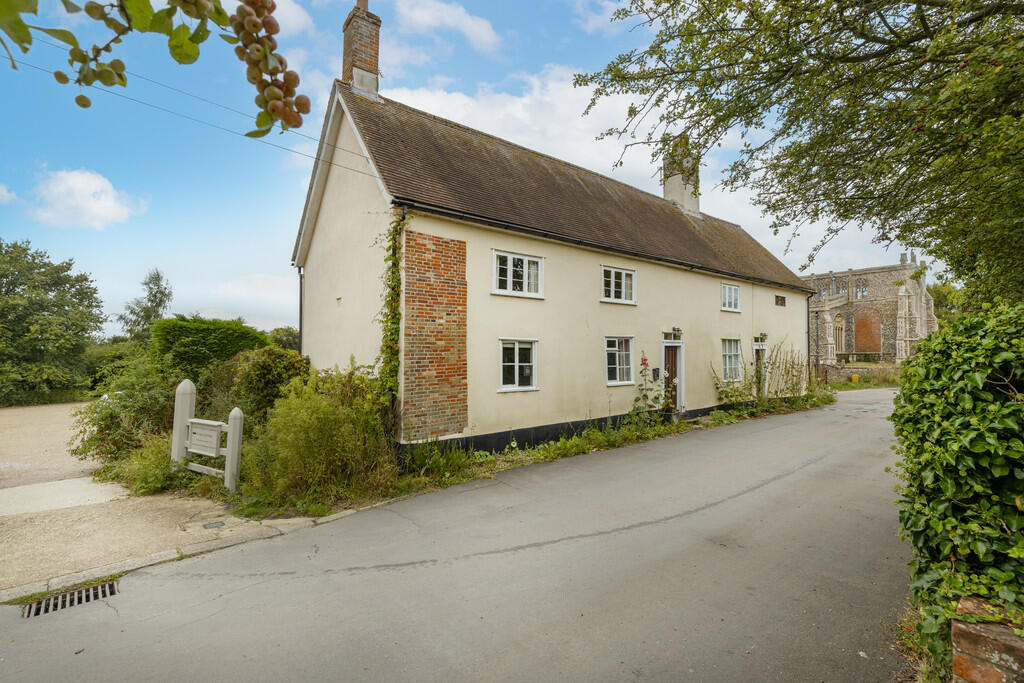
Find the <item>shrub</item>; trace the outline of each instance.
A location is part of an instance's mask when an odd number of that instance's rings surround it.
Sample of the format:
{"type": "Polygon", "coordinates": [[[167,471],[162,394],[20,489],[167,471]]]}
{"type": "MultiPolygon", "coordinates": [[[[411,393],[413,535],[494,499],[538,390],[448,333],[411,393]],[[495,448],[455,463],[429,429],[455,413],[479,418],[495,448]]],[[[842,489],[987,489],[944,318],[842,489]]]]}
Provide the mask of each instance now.
{"type": "Polygon", "coordinates": [[[297,352],[300,351],[299,344],[299,331],[293,327],[288,326],[284,327],[275,328],[268,333],[268,337],[271,343],[285,349],[290,349],[297,352]]]}
{"type": "Polygon", "coordinates": [[[90,377],[89,384],[89,389],[96,389],[109,374],[112,367],[119,363],[123,363],[141,354],[141,348],[138,344],[124,340],[110,340],[92,344],[85,349],[84,356],[87,371],[90,377]]]}
{"type": "Polygon", "coordinates": [[[899,506],[903,535],[914,547],[912,594],[922,613],[918,634],[933,657],[936,671],[949,673],[949,620],[960,597],[976,593],[1014,610],[1024,598],[1024,448],[1021,438],[1024,421],[1024,305],[998,305],[982,313],[961,317],[919,343],[916,353],[903,366],[892,419],[902,459],[898,465],[901,484],[899,506]]]}
{"type": "Polygon", "coordinates": [[[431,441],[423,443],[409,445],[407,467],[410,472],[423,476],[427,476],[442,482],[447,482],[467,468],[470,463],[471,457],[469,453],[460,447],[436,441],[431,441]]]}
{"type": "Polygon", "coordinates": [[[104,467],[99,476],[124,483],[134,495],[149,495],[182,487],[195,476],[183,469],[173,470],[170,455],[170,437],[166,435],[147,435],[142,438],[140,447],[130,452],[127,456],[104,467]]]}
{"type": "Polygon", "coordinates": [[[375,380],[364,368],[352,367],[346,371],[327,371],[292,380],[269,413],[266,425],[244,447],[243,463],[246,494],[284,506],[308,507],[311,503],[331,503],[360,491],[390,486],[396,471],[390,417],[375,390],[375,380]]]}
{"type": "Polygon", "coordinates": [[[206,366],[216,361],[224,361],[242,351],[266,346],[269,342],[265,334],[236,320],[218,320],[179,316],[158,321],[152,325],[150,347],[155,355],[168,358],[169,364],[194,378],[206,366]]]}
{"type": "Polygon", "coordinates": [[[233,390],[247,419],[257,424],[265,422],[268,411],[282,394],[283,387],[296,377],[308,377],[310,369],[309,359],[292,350],[272,345],[255,350],[243,352],[239,357],[233,385],[233,390]]]}
{"type": "MultiPolygon", "coordinates": [[[[234,390],[235,379],[238,373],[240,354],[230,359],[209,364],[201,370],[196,381],[197,393],[196,415],[202,418],[226,422],[231,410],[241,402],[234,390]]],[[[245,427],[249,427],[248,414],[245,427]]]]}
{"type": "Polygon", "coordinates": [[[169,431],[173,422],[174,392],[180,376],[161,359],[146,354],[112,364],[99,389],[107,396],[83,407],[76,412],[76,434],[72,440],[71,453],[81,458],[90,457],[105,460],[118,459],[141,447],[145,436],[169,431]]]}

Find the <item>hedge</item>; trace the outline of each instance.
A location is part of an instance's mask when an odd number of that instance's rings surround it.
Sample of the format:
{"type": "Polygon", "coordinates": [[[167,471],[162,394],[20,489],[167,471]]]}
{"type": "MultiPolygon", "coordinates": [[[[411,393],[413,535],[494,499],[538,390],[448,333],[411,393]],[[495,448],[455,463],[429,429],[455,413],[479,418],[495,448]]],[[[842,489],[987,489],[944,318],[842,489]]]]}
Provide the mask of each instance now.
{"type": "Polygon", "coordinates": [[[932,674],[941,678],[950,672],[950,620],[960,596],[981,595],[1018,613],[1024,598],[1024,450],[1021,431],[1024,426],[1024,305],[1001,304],[951,322],[946,328],[920,342],[914,356],[903,364],[893,416],[900,455],[900,518],[904,536],[914,548],[911,591],[921,613],[918,635],[933,657],[932,674]]]}
{"type": "Polygon", "coordinates": [[[154,322],[151,331],[150,348],[157,356],[166,357],[172,366],[190,376],[194,376],[204,367],[215,361],[224,361],[245,350],[260,348],[270,344],[264,333],[245,325],[239,320],[220,320],[178,316],[154,322]]]}

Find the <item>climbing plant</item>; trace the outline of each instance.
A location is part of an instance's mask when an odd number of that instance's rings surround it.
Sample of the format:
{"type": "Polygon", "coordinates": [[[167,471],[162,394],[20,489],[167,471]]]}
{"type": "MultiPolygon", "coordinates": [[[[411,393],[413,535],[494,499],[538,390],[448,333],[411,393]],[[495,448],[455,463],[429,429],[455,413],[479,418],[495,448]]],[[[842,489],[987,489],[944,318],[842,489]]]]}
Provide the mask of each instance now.
{"type": "Polygon", "coordinates": [[[382,395],[391,403],[397,394],[400,359],[401,303],[401,244],[402,236],[410,219],[409,215],[403,208],[400,213],[395,214],[384,237],[386,251],[384,281],[385,286],[382,309],[379,317],[382,328],[382,340],[377,364],[379,368],[378,380],[382,395]]]}

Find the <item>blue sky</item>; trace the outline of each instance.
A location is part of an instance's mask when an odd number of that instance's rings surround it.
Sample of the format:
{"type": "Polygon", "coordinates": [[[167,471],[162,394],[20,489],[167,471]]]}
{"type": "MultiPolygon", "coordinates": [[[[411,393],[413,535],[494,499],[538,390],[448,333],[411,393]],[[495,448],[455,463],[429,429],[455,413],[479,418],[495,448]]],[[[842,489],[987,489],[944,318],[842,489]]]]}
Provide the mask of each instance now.
{"type": "MultiPolygon", "coordinates": [[[[244,318],[260,328],[297,324],[297,277],[289,259],[307,187],[311,160],[319,133],[331,81],[341,70],[341,27],[353,3],[349,0],[279,0],[280,50],[304,79],[300,89],[313,99],[313,111],[299,133],[264,137],[285,151],[236,135],[251,129],[253,91],[229,46],[213,36],[204,45],[197,64],[177,66],[166,52],[166,38],[152,34],[132,36],[116,49],[130,72],[128,89],[112,89],[147,105],[87,89],[94,106],[83,111],[74,104],[75,86],[59,86],[50,75],[22,66],[17,72],[0,65],[0,86],[7,95],[0,139],[0,239],[27,240],[57,260],[74,259],[77,269],[92,274],[111,320],[140,289],[139,283],[150,268],[160,267],[174,287],[173,312],[244,318]],[[246,117],[146,81],[143,77],[250,115],[246,117]],[[225,130],[152,108],[160,107],[225,130]]],[[[635,150],[613,171],[622,146],[615,140],[594,141],[599,132],[621,121],[627,100],[607,101],[588,117],[581,116],[590,94],[571,86],[573,73],[599,69],[618,53],[644,42],[645,32],[607,21],[616,4],[608,0],[557,0],[515,3],[432,0],[370,0],[370,9],[382,18],[381,60],[382,94],[661,194],[647,151],[635,150]]],[[[702,210],[741,224],[793,269],[801,266],[818,235],[806,229],[785,255],[787,236],[774,237],[744,191],[729,194],[713,186],[736,150],[727,143],[702,169],[702,210]]],[[[814,263],[814,272],[897,262],[899,249],[874,246],[867,235],[851,231],[827,247],[814,263]]],[[[67,17],[56,0],[43,0],[39,24],[72,28],[85,40],[100,36],[82,15],[67,17]]],[[[47,69],[67,68],[63,51],[38,42],[22,60],[47,69]]],[[[106,333],[117,333],[119,326],[111,321],[106,333]]]]}

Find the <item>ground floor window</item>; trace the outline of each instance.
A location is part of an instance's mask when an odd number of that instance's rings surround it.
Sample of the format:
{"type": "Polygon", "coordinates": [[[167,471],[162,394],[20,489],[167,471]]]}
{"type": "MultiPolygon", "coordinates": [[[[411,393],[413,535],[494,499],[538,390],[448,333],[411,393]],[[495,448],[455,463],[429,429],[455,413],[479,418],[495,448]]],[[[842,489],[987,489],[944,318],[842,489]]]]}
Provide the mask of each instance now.
{"type": "Polygon", "coordinates": [[[606,354],[607,380],[608,384],[629,384],[633,382],[632,361],[632,337],[607,337],[606,342],[606,354]]]}
{"type": "Polygon", "coordinates": [[[501,340],[501,390],[514,390],[533,389],[537,387],[536,358],[536,342],[529,340],[501,340]]]}
{"type": "Polygon", "coordinates": [[[740,381],[742,378],[742,361],[740,347],[740,340],[736,339],[722,339],[723,379],[726,381],[740,381]]]}

